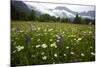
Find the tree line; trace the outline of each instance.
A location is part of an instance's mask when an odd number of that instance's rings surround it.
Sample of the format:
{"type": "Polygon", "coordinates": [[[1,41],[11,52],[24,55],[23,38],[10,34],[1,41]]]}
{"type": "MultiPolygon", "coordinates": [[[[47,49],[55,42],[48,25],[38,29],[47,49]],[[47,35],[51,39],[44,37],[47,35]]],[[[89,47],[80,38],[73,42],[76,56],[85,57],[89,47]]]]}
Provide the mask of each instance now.
{"type": "Polygon", "coordinates": [[[52,16],[48,15],[50,14],[45,14],[39,15],[37,16],[35,11],[33,10],[30,12],[24,12],[15,10],[15,9],[12,5],[11,10],[11,20],[15,20],[24,21],[33,21],[46,22],[55,22],[68,23],[81,24],[95,24],[95,20],[87,19],[85,19],[81,18],[77,13],[76,16],[72,21],[71,19],[66,17],[67,18],[63,18],[52,16]]]}

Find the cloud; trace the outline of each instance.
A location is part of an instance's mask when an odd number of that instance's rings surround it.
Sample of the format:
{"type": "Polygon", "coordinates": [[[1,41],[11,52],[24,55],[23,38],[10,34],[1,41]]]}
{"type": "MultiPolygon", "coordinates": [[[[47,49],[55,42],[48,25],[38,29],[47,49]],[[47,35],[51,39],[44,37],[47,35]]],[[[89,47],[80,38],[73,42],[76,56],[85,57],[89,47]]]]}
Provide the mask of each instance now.
{"type": "Polygon", "coordinates": [[[91,6],[83,5],[79,5],[65,4],[61,4],[47,3],[40,3],[34,2],[30,1],[32,2],[28,1],[23,2],[29,5],[37,7],[39,9],[45,9],[43,8],[47,9],[45,8],[52,9],[53,9],[58,6],[63,6],[72,10],[72,11],[81,12],[86,12],[91,10],[95,10],[95,6],[91,6]]]}

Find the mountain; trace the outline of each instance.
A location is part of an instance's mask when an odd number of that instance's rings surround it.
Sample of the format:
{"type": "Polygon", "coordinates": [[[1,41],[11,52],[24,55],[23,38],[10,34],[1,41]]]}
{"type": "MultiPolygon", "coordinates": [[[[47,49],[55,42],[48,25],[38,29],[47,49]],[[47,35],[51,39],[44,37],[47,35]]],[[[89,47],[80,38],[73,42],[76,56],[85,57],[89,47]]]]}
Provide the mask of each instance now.
{"type": "Polygon", "coordinates": [[[82,12],[78,14],[81,16],[86,17],[86,15],[89,19],[89,17],[93,19],[95,18],[95,11],[89,11],[87,12],[82,12]]]}
{"type": "Polygon", "coordinates": [[[78,12],[79,16],[83,17],[84,18],[95,19],[95,11],[91,10],[93,11],[81,12],[72,11],[71,9],[70,9],[66,7],[62,6],[58,6],[53,9],[50,9],[38,3],[38,4],[33,5],[32,7],[34,7],[36,9],[34,10],[40,12],[40,14],[48,14],[52,16],[64,18],[64,17],[73,18],[75,17],[78,12]]]}
{"type": "Polygon", "coordinates": [[[26,4],[21,1],[11,1],[11,6],[14,8],[16,8],[14,9],[20,12],[30,12],[31,11],[27,4],[26,4]]]}
{"type": "Polygon", "coordinates": [[[48,8],[47,7],[42,5],[43,4],[37,3],[39,4],[34,3],[33,5],[30,5],[24,2],[20,1],[12,1],[11,4],[11,6],[15,8],[17,11],[21,11],[29,13],[33,10],[34,10],[37,16],[44,14],[50,14],[48,15],[58,17],[65,18],[66,17],[71,18],[75,18],[76,14],[78,13],[79,15],[80,16],[84,18],[94,19],[95,17],[95,11],[79,12],[81,13],[77,12],[73,11],[70,9],[66,7],[62,6],[56,6],[56,7],[52,9],[48,8]]]}
{"type": "Polygon", "coordinates": [[[21,1],[11,1],[11,8],[12,8],[17,11],[20,12],[24,12],[28,14],[30,14],[31,11],[34,10],[37,16],[42,14],[40,13],[42,12],[35,10],[36,8],[30,5],[28,5],[25,3],[21,1]]]}
{"type": "Polygon", "coordinates": [[[60,6],[58,6],[54,9],[50,9],[52,12],[56,10],[56,11],[60,11],[59,12],[54,12],[57,14],[58,13],[58,15],[61,11],[63,16],[64,15],[65,15],[69,17],[75,17],[77,13],[78,14],[82,17],[85,18],[94,19],[95,17],[95,11],[80,12],[81,13],[79,13],[71,10],[66,7],[60,6]]]}
{"type": "Polygon", "coordinates": [[[76,12],[75,12],[65,7],[61,6],[58,6],[51,10],[52,14],[53,12],[56,16],[61,17],[67,17],[71,18],[76,17],[74,16],[78,13],[76,12]]]}
{"type": "Polygon", "coordinates": [[[73,11],[67,8],[62,6],[59,6],[55,8],[55,9],[68,11],[69,12],[73,14],[77,14],[78,12],[73,11]]]}

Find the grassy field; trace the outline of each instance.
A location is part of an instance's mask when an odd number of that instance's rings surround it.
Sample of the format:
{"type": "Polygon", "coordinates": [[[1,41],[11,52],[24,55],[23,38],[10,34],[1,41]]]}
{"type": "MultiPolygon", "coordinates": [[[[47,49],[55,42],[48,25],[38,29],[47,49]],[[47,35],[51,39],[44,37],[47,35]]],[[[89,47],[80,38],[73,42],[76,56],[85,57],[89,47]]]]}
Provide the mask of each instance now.
{"type": "Polygon", "coordinates": [[[20,21],[12,21],[11,24],[11,64],[14,65],[26,65],[49,64],[67,63],[77,62],[94,61],[95,59],[95,29],[94,25],[84,25],[74,24],[58,23],[42,22],[20,21]]]}

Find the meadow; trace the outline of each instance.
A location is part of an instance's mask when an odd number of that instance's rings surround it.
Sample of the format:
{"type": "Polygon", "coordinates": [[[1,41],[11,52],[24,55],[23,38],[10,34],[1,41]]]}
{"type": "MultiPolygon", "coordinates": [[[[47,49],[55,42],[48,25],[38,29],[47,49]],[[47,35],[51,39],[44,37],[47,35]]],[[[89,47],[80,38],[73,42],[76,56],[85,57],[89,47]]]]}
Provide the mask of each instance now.
{"type": "Polygon", "coordinates": [[[35,22],[29,21],[12,21],[11,24],[11,65],[16,65],[14,66],[23,65],[33,65],[50,64],[67,63],[78,62],[95,61],[95,26],[93,25],[74,24],[65,23],[61,23],[57,22],[58,23],[48,22],[41,22],[33,21],[35,22]]]}

